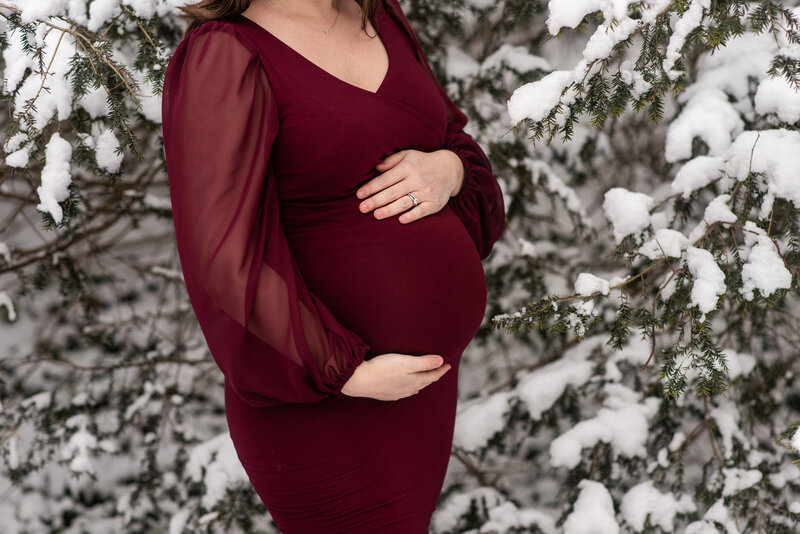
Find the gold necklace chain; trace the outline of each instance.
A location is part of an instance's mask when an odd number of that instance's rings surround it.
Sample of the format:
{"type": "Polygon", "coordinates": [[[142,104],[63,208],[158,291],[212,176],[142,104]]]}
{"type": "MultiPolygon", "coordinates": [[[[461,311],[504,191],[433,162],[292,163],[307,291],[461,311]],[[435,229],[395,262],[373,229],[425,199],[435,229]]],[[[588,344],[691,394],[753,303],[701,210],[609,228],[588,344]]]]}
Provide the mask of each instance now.
{"type": "MultiPolygon", "coordinates": [[[[332,31],[338,20],[340,11],[338,8],[338,1],[337,4],[337,11],[335,19],[331,27],[325,30],[319,30],[315,28],[311,28],[313,30],[325,33],[327,35],[331,35],[332,31]]],[[[269,0],[272,5],[281,12],[291,17],[303,21],[298,17],[290,13],[279,7],[273,0],[269,0]]],[[[304,21],[304,25],[310,28],[310,27],[304,21]]]]}

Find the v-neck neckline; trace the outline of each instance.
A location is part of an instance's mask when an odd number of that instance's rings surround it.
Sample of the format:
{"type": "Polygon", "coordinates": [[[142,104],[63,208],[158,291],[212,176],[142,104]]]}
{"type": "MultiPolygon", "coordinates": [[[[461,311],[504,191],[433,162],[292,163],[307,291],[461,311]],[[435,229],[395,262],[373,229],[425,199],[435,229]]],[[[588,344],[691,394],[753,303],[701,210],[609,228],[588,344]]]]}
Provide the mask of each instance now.
{"type": "Polygon", "coordinates": [[[276,36],[262,25],[240,13],[235,16],[246,23],[254,26],[267,36],[282,46],[299,59],[324,75],[332,79],[345,86],[370,95],[379,95],[386,84],[393,67],[393,60],[391,51],[388,45],[385,32],[381,31],[384,28],[381,23],[386,19],[382,17],[382,9],[377,9],[376,18],[377,25],[372,25],[377,37],[381,42],[387,54],[388,67],[378,88],[374,91],[369,90],[346,81],[331,73],[315,63],[276,36]],[[382,26],[381,30],[377,27],[382,26]]]}

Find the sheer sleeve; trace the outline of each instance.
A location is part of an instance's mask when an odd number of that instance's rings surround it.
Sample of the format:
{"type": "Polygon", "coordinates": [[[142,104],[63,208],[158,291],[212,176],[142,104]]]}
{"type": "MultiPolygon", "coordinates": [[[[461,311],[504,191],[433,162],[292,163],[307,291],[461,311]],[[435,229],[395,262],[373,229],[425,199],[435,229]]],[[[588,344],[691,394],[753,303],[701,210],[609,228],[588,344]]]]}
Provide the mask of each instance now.
{"type": "Polygon", "coordinates": [[[338,323],[325,306],[308,290],[294,262],[280,224],[279,206],[270,153],[280,125],[277,104],[255,44],[239,29],[222,21],[209,21],[189,32],[179,44],[167,67],[162,96],[162,132],[177,246],[187,291],[212,356],[237,394],[251,406],[315,402],[338,393],[370,349],[359,336],[338,323]]]}
{"type": "Polygon", "coordinates": [[[502,192],[496,178],[493,174],[490,161],[478,143],[463,130],[469,119],[452,101],[436,78],[410,25],[397,0],[387,0],[389,10],[405,29],[424,71],[439,92],[446,107],[448,116],[445,146],[441,147],[449,149],[459,156],[464,167],[464,181],[458,194],[450,199],[449,203],[456,215],[461,219],[472,238],[482,259],[486,258],[505,228],[505,211],[502,192]]]}

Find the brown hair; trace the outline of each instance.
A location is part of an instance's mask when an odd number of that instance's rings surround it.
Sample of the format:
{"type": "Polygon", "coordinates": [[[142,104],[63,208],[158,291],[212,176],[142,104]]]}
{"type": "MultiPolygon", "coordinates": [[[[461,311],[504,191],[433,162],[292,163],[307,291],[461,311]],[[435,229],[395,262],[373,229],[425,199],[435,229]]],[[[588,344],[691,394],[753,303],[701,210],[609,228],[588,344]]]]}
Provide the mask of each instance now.
{"type": "MultiPolygon", "coordinates": [[[[207,21],[230,18],[241,13],[248,8],[252,0],[202,0],[198,3],[177,7],[184,13],[177,16],[190,22],[184,33],[184,37],[189,31],[207,21]]],[[[362,14],[361,27],[362,31],[366,31],[366,19],[373,20],[378,4],[383,0],[354,0],[361,6],[362,14]]]]}

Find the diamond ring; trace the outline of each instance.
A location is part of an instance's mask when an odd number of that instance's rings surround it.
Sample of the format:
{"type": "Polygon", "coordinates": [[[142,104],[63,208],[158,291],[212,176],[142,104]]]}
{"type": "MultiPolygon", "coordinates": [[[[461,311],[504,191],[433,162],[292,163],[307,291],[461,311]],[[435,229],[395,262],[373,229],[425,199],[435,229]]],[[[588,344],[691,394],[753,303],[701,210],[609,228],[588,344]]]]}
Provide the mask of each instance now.
{"type": "Polygon", "coordinates": [[[411,193],[407,193],[407,197],[408,195],[411,199],[413,203],[413,207],[415,207],[419,204],[419,200],[411,193]]]}

